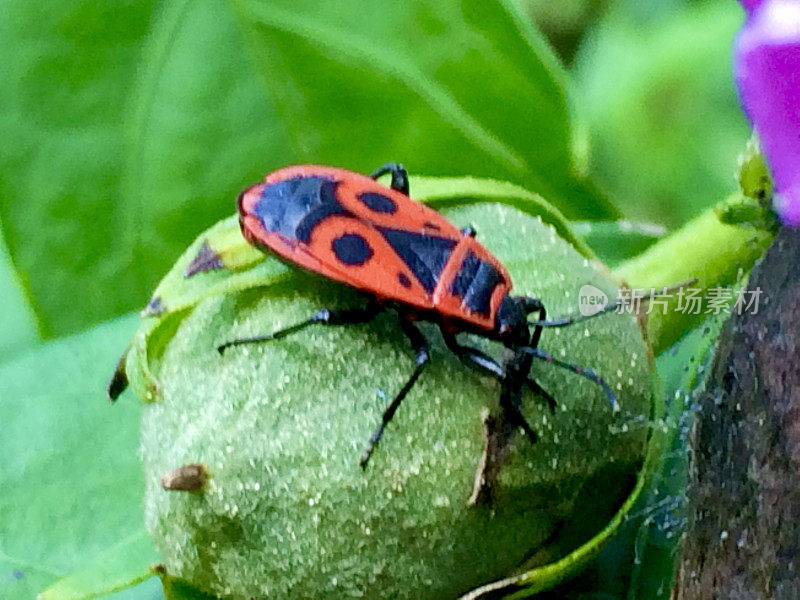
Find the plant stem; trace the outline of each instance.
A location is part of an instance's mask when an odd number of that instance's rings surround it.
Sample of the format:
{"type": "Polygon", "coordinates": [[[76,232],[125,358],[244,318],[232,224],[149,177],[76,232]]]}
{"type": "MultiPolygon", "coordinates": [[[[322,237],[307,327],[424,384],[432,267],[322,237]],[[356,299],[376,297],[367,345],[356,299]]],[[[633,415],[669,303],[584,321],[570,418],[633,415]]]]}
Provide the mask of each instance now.
{"type": "MultiPolygon", "coordinates": [[[[642,288],[659,293],[663,288],[690,281],[682,287],[686,290],[699,290],[702,297],[709,289],[730,287],[751,269],[756,260],[761,257],[771,243],[774,236],[773,232],[747,224],[730,225],[720,222],[715,209],[711,208],[686,224],[680,229],[653,245],[640,255],[622,264],[614,271],[630,288],[642,288]]],[[[680,293],[669,293],[664,306],[651,303],[650,313],[647,317],[647,332],[654,354],[658,355],[704,319],[710,313],[707,301],[697,311],[685,309],[686,302],[680,293]],[[678,306],[682,300],[685,308],[678,306]]]]}

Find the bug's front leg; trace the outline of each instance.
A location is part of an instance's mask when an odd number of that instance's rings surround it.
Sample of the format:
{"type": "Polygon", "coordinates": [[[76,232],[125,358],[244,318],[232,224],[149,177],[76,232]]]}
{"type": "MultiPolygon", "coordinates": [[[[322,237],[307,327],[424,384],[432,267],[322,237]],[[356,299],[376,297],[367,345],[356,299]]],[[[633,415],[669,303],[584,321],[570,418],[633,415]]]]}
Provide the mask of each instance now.
{"type": "MultiPolygon", "coordinates": [[[[460,344],[454,334],[442,331],[443,339],[448,347],[462,362],[494,377],[503,384],[509,375],[507,367],[503,367],[497,361],[476,348],[460,344]]],[[[551,411],[555,410],[556,404],[555,399],[535,381],[526,376],[520,379],[522,385],[526,386],[546,402],[551,411]]],[[[519,412],[518,418],[519,424],[532,442],[536,442],[536,434],[519,412]]]]}
{"type": "Polygon", "coordinates": [[[491,504],[495,488],[498,484],[500,471],[509,459],[511,445],[517,428],[522,428],[531,442],[535,442],[537,438],[536,434],[527,422],[521,412],[522,396],[522,388],[526,383],[531,364],[531,357],[517,351],[513,348],[507,348],[503,363],[504,377],[501,383],[501,392],[498,412],[494,414],[487,414],[484,420],[484,448],[475,479],[474,490],[468,504],[491,504]]]}

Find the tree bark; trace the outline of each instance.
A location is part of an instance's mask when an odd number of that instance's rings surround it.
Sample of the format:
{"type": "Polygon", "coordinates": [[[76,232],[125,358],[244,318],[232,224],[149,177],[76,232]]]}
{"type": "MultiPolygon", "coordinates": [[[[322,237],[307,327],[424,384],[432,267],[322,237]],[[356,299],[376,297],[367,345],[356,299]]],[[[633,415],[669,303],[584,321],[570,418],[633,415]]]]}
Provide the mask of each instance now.
{"type": "Polygon", "coordinates": [[[751,276],[747,289],[761,292],[758,310],[731,315],[722,332],[692,432],[688,489],[689,512],[672,597],[677,600],[728,599],[800,599],[800,230],[783,229],[751,276]]]}

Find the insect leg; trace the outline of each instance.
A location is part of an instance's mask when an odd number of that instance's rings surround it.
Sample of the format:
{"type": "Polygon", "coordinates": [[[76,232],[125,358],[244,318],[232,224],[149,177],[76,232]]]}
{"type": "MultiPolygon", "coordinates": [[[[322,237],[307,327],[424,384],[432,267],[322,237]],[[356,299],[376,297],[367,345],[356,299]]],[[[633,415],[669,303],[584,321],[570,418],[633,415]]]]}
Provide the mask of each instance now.
{"type": "MultiPolygon", "coordinates": [[[[501,395],[501,403],[508,412],[514,423],[521,426],[533,443],[538,438],[521,413],[519,404],[522,402],[508,402],[504,399],[513,396],[510,392],[508,371],[495,360],[476,348],[459,344],[454,334],[442,332],[444,340],[449,349],[463,362],[479,369],[497,378],[503,385],[503,391],[501,395]]],[[[548,404],[551,410],[555,409],[555,401],[538,383],[524,375],[512,378],[519,380],[520,385],[526,385],[535,393],[540,395],[548,404]]]]}
{"type": "Polygon", "coordinates": [[[557,404],[554,398],[533,379],[529,378],[525,378],[524,384],[531,389],[534,393],[539,395],[547,404],[551,412],[555,412],[557,404]]]}
{"type": "Polygon", "coordinates": [[[464,363],[477,368],[492,375],[501,380],[505,378],[505,372],[502,366],[498,362],[481,351],[472,347],[463,345],[458,342],[455,334],[443,332],[442,335],[447,347],[464,363]]]}
{"type": "Polygon", "coordinates": [[[331,325],[349,325],[366,323],[374,319],[382,310],[379,305],[372,303],[362,309],[342,309],[336,310],[322,309],[313,314],[309,319],[269,334],[262,335],[245,338],[239,338],[228,341],[218,346],[217,351],[223,355],[226,349],[233,346],[255,343],[280,339],[314,324],[331,325]]]}
{"type": "MultiPolygon", "coordinates": [[[[456,339],[455,335],[443,332],[443,337],[446,344],[451,351],[464,363],[477,368],[493,376],[502,382],[506,377],[505,369],[495,360],[476,348],[459,344],[456,339]]],[[[557,404],[553,397],[534,380],[527,377],[523,382],[530,390],[546,401],[551,411],[555,410],[557,404]]]]}
{"type": "Polygon", "coordinates": [[[558,360],[540,348],[532,347],[521,347],[517,351],[538,359],[548,362],[582,376],[602,387],[612,408],[615,412],[619,410],[619,406],[615,395],[606,381],[596,373],[593,369],[558,360]]]}
{"type": "MultiPolygon", "coordinates": [[[[522,400],[521,387],[529,381],[527,377],[532,362],[532,358],[515,350],[513,357],[506,361],[506,376],[501,386],[500,407],[502,412],[510,423],[522,428],[532,444],[539,438],[534,430],[529,425],[521,412],[522,400]]],[[[537,383],[532,383],[538,387],[537,383]]]]}
{"type": "Polygon", "coordinates": [[[537,347],[543,331],[543,327],[540,323],[546,318],[546,310],[544,305],[540,299],[528,296],[520,297],[526,317],[533,312],[539,312],[540,321],[528,322],[528,326],[533,326],[534,330],[531,336],[530,342],[530,346],[537,347]]]}
{"type": "Polygon", "coordinates": [[[570,325],[592,317],[610,312],[616,308],[616,303],[607,306],[597,313],[585,316],[581,315],[550,320],[546,320],[546,311],[540,299],[529,297],[523,297],[524,311],[528,314],[539,311],[540,320],[527,322],[535,328],[531,340],[530,347],[523,347],[518,350],[535,358],[549,362],[586,378],[602,387],[614,412],[620,409],[615,395],[605,380],[596,373],[593,369],[558,360],[537,346],[543,327],[561,327],[570,325]]]}
{"type": "Polygon", "coordinates": [[[394,162],[388,162],[383,165],[371,173],[370,177],[375,179],[387,173],[391,173],[392,177],[390,188],[399,191],[406,195],[409,195],[409,183],[407,171],[401,164],[394,162]]]}
{"type": "Polygon", "coordinates": [[[413,323],[401,317],[400,324],[402,331],[409,339],[416,358],[416,367],[409,379],[383,413],[381,423],[371,436],[366,449],[360,460],[360,466],[365,469],[373,451],[380,440],[386,426],[391,420],[402,401],[419,378],[429,361],[429,350],[427,341],[423,335],[413,323]]]}

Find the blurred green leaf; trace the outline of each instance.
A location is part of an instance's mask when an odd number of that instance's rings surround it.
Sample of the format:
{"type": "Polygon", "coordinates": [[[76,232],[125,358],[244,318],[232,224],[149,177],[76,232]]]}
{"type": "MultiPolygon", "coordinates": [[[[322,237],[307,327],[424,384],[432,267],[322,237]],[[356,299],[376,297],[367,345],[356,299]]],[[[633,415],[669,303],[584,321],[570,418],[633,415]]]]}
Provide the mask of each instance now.
{"type": "Polygon", "coordinates": [[[136,283],[129,274],[136,269],[129,238],[146,222],[145,215],[130,214],[120,202],[122,164],[125,146],[123,122],[133,86],[133,77],[141,46],[151,15],[153,3],[147,0],[126,0],[109,4],[89,0],[28,2],[21,0],[4,1],[0,26],[0,55],[4,56],[0,77],[0,214],[8,247],[33,304],[45,337],[75,330],[129,309],[136,283]]]}
{"type": "Polygon", "coordinates": [[[295,160],[288,150],[288,138],[267,97],[267,87],[248,59],[249,48],[243,40],[232,13],[224,3],[203,0],[198,2],[167,2],[155,26],[145,54],[132,128],[133,145],[126,164],[125,204],[135,218],[128,232],[128,243],[136,250],[137,262],[134,267],[138,282],[135,292],[136,305],[142,306],[162,275],[204,228],[235,211],[235,195],[247,185],[262,178],[266,171],[295,160]]]}
{"type": "Polygon", "coordinates": [[[104,398],[105,383],[113,366],[113,358],[124,346],[139,320],[132,315],[73,337],[45,344],[0,366],[0,490],[0,597],[31,598],[58,579],[80,570],[59,587],[71,594],[53,594],[51,598],[79,598],[81,593],[111,592],[126,579],[133,581],[147,571],[148,562],[156,562],[157,554],[143,533],[142,502],[143,477],[138,452],[139,401],[124,400],[112,407],[104,398]],[[103,564],[103,572],[87,573],[97,561],[103,564]]]}
{"type": "Polygon", "coordinates": [[[242,0],[234,3],[272,97],[291,135],[292,154],[305,161],[322,161],[367,172],[386,160],[401,160],[413,174],[486,176],[511,181],[545,197],[569,217],[595,218],[613,215],[613,209],[593,187],[575,173],[572,146],[576,134],[570,121],[570,104],[565,73],[541,37],[511,2],[445,1],[433,3],[423,1],[355,3],[242,0]]]}
{"type": "Polygon", "coordinates": [[[135,586],[104,597],[104,600],[165,600],[161,582],[157,577],[153,577],[135,586]]]}
{"type": "Polygon", "coordinates": [[[592,136],[591,175],[610,192],[627,218],[676,226],[734,191],[737,156],[751,133],[739,106],[731,76],[730,49],[733,37],[743,20],[742,8],[730,0],[716,0],[712,2],[680,5],[671,10],[657,10],[650,18],[631,13],[626,2],[613,6],[584,44],[576,63],[576,85],[580,99],[584,102],[592,136]]]}
{"type": "Polygon", "coordinates": [[[0,297],[3,301],[3,309],[0,313],[0,361],[35,344],[39,338],[35,317],[28,303],[18,277],[7,250],[0,227],[0,297]]]}
{"type": "Polygon", "coordinates": [[[154,576],[148,567],[148,563],[155,560],[155,550],[152,542],[142,526],[139,530],[102,552],[97,557],[83,565],[72,573],[58,580],[38,595],[37,600],[83,600],[96,597],[100,593],[112,592],[129,588],[154,576]]]}
{"type": "Polygon", "coordinates": [[[611,267],[642,252],[659,239],[666,235],[666,230],[663,226],[647,223],[635,223],[628,221],[582,221],[570,223],[571,231],[583,238],[588,246],[594,250],[602,261],[611,267]]]}
{"type": "Polygon", "coordinates": [[[144,303],[157,278],[201,229],[230,212],[236,192],[274,167],[301,160],[337,164],[366,171],[389,159],[405,161],[412,172],[485,175],[508,179],[546,197],[569,217],[592,218],[615,215],[608,202],[573,169],[573,144],[579,136],[571,125],[565,74],[541,38],[516,10],[505,3],[373,3],[366,6],[334,3],[165,2],[154,19],[151,3],[131,1],[111,7],[88,2],[32,4],[14,0],[6,4],[0,31],[0,45],[7,59],[0,80],[0,131],[7,142],[0,151],[0,192],[4,198],[2,216],[11,253],[29,290],[46,336],[71,332],[144,303]]]}

